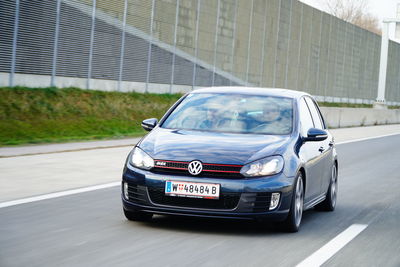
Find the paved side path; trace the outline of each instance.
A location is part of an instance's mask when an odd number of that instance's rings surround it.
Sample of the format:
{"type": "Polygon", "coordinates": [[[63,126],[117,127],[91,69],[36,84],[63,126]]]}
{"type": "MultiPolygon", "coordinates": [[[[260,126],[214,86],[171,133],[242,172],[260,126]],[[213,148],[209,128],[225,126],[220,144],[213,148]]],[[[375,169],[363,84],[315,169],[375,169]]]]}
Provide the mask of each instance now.
{"type": "MultiPolygon", "coordinates": [[[[57,144],[0,148],[0,202],[1,202],[72,189],[119,181],[121,178],[123,166],[127,155],[139,138],[133,139],[57,144]]],[[[389,125],[385,126],[378,126],[355,128],[334,129],[332,132],[337,143],[358,139],[391,134],[400,133],[400,125],[389,125]]]]}
{"type": "Polygon", "coordinates": [[[400,124],[393,124],[389,125],[369,126],[363,127],[341,128],[335,129],[330,130],[334,136],[337,143],[349,141],[357,139],[367,138],[384,135],[395,134],[400,134],[400,124]]]}
{"type": "Polygon", "coordinates": [[[0,157],[24,156],[29,155],[44,154],[75,151],[96,149],[121,147],[132,146],[136,144],[141,138],[141,137],[137,138],[132,138],[109,140],[97,141],[77,142],[54,144],[37,145],[33,145],[10,147],[4,147],[0,148],[0,157]]]}

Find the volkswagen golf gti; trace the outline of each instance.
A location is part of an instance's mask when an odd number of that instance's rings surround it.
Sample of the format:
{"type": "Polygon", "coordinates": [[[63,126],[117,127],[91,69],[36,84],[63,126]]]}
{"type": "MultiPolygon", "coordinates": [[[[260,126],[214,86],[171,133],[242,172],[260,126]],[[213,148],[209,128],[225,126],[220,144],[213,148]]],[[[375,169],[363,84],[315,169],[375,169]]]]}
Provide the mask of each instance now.
{"type": "Polygon", "coordinates": [[[213,87],[191,91],[185,95],[170,108],[160,121],[154,118],[142,121],[142,127],[149,132],[133,149],[128,155],[123,172],[122,183],[122,198],[124,214],[128,220],[150,220],[154,214],[195,216],[219,218],[265,220],[277,222],[288,231],[295,232],[299,230],[304,210],[314,207],[320,210],[333,211],[336,205],[338,176],[338,160],[333,137],[328,131],[323,117],[315,100],[308,93],[282,89],[238,87],[213,87]]]}

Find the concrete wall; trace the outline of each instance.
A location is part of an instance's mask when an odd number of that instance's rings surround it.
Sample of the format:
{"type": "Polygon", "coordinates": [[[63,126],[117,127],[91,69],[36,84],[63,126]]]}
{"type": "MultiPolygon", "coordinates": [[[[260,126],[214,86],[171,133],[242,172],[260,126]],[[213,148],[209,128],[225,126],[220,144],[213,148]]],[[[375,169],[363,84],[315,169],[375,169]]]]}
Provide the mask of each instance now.
{"type": "Polygon", "coordinates": [[[341,128],[345,127],[366,126],[374,125],[393,124],[400,124],[400,110],[380,110],[368,108],[347,108],[325,107],[320,107],[321,111],[329,128],[341,128]]]}

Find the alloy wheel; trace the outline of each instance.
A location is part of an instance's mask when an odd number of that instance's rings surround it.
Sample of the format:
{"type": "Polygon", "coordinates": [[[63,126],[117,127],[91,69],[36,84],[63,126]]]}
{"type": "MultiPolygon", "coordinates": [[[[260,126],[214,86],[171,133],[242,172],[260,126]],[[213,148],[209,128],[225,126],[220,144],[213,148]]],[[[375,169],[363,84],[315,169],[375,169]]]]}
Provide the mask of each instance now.
{"type": "Polygon", "coordinates": [[[303,184],[302,177],[301,174],[298,178],[296,185],[295,198],[295,203],[294,210],[295,220],[296,226],[299,226],[301,222],[303,210],[304,195],[303,192],[303,184]]]}
{"type": "Polygon", "coordinates": [[[337,169],[335,164],[332,169],[331,185],[330,192],[331,196],[330,194],[332,205],[334,208],[336,204],[337,192],[337,169]]]}

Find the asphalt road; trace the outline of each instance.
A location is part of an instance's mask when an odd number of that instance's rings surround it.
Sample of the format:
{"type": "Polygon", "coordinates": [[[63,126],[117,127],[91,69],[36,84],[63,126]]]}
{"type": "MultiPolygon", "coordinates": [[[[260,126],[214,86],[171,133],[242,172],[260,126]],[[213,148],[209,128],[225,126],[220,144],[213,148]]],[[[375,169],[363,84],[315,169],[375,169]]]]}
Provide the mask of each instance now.
{"type": "MultiPolygon", "coordinates": [[[[149,223],[130,222],[124,219],[121,205],[119,187],[100,190],[3,208],[0,209],[0,267],[11,266],[295,266],[353,224],[367,224],[367,228],[325,263],[326,266],[400,266],[400,135],[338,145],[339,163],[339,192],[337,209],[333,212],[319,212],[312,210],[305,212],[300,232],[293,234],[283,233],[273,226],[249,222],[157,216],[149,223]]],[[[27,171],[26,179],[30,179],[27,171]]]]}

